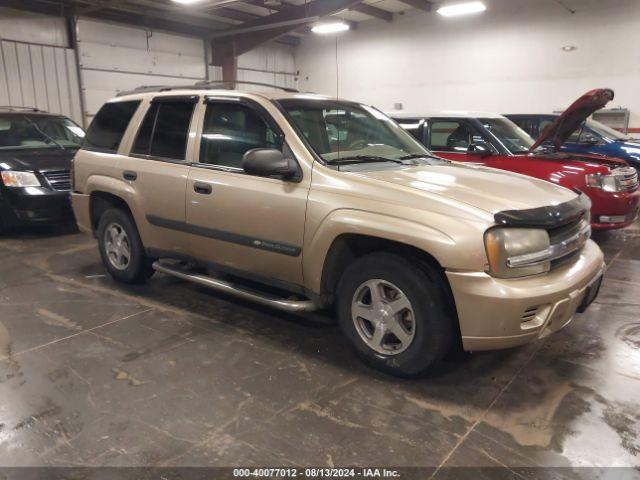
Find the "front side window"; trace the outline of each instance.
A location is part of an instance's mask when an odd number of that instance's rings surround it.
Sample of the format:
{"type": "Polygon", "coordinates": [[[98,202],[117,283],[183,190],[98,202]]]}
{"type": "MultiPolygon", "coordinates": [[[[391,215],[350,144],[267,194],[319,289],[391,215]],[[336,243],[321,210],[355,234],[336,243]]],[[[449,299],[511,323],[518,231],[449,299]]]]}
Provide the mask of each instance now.
{"type": "Polygon", "coordinates": [[[247,151],[258,148],[282,149],[282,140],[253,108],[245,104],[220,102],[208,104],[205,116],[200,151],[200,163],[223,166],[238,169],[242,169],[242,158],[247,151]]]}
{"type": "Polygon", "coordinates": [[[466,122],[455,120],[436,120],[431,123],[431,134],[430,143],[431,149],[436,151],[457,152],[467,152],[469,147],[474,140],[472,129],[466,122]]]}
{"type": "Polygon", "coordinates": [[[514,123],[505,118],[483,118],[479,120],[485,128],[492,134],[513,154],[527,154],[535,142],[528,134],[514,123]]]}
{"type": "Polygon", "coordinates": [[[74,149],[79,148],[85,135],[83,129],[66,117],[20,114],[0,115],[0,150],[23,149],[41,149],[45,148],[74,149]]]}
{"type": "Polygon", "coordinates": [[[191,119],[194,107],[194,102],[165,102],[159,101],[151,104],[142,123],[132,149],[132,153],[140,155],[173,160],[184,160],[185,158],[191,119]]]}
{"type": "Polygon", "coordinates": [[[318,156],[328,162],[351,160],[355,162],[370,160],[374,157],[382,162],[389,158],[392,162],[407,156],[418,155],[429,156],[429,152],[408,133],[387,116],[368,106],[347,102],[320,100],[287,99],[279,101],[292,123],[318,156]]]}
{"type": "Polygon", "coordinates": [[[120,143],[132,117],[140,104],[139,100],[134,101],[129,101],[106,103],[98,112],[92,122],[87,132],[83,146],[83,148],[100,151],[114,153],[118,150],[120,143]]]}

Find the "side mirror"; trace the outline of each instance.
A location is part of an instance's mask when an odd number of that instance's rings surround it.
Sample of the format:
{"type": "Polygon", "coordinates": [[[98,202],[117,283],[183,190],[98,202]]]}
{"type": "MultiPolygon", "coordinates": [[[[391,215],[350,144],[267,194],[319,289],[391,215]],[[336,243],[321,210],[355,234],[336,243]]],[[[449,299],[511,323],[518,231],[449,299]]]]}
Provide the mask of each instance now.
{"type": "Polygon", "coordinates": [[[245,172],[252,175],[267,177],[273,176],[285,179],[294,179],[298,177],[299,171],[297,163],[291,158],[286,158],[280,150],[265,148],[258,148],[247,151],[244,155],[242,161],[242,167],[245,172]]]}
{"type": "Polygon", "coordinates": [[[494,151],[490,144],[483,142],[472,142],[466,151],[470,154],[480,155],[482,157],[493,155],[494,151]]]}

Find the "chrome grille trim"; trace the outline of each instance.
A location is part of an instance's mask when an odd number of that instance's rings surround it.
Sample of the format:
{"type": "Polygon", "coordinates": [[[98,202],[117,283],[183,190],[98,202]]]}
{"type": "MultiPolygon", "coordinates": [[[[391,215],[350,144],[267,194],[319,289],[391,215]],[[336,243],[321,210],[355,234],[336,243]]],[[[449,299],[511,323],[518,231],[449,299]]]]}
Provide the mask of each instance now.
{"type": "Polygon", "coordinates": [[[635,168],[629,166],[627,167],[622,167],[616,168],[611,171],[611,174],[617,178],[617,182],[620,187],[620,191],[634,191],[639,187],[638,173],[635,168]]]}
{"type": "Polygon", "coordinates": [[[70,191],[71,187],[70,170],[58,170],[56,171],[52,171],[42,172],[42,175],[45,177],[51,188],[57,191],[70,191]]]}
{"type": "Polygon", "coordinates": [[[552,232],[554,235],[550,237],[551,243],[549,247],[538,252],[520,255],[507,259],[507,266],[511,268],[515,268],[527,266],[532,266],[561,259],[581,249],[590,237],[591,233],[591,227],[589,222],[585,218],[569,226],[569,228],[564,228],[560,231],[552,232]]]}

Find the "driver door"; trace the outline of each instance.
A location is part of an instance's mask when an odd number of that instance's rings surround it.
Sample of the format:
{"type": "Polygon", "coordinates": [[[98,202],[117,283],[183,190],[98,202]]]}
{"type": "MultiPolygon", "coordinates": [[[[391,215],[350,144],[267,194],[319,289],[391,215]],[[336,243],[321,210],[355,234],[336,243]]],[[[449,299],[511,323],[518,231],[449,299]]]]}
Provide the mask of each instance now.
{"type": "Polygon", "coordinates": [[[242,168],[242,156],[249,150],[256,148],[278,148],[292,155],[275,120],[258,103],[240,98],[225,99],[218,97],[207,100],[201,131],[199,149],[199,161],[193,164],[187,180],[187,225],[192,236],[191,255],[221,267],[233,273],[249,273],[251,277],[280,281],[287,285],[302,285],[302,250],[307,198],[311,179],[303,177],[300,181],[289,181],[278,178],[262,177],[246,174],[242,168]]]}

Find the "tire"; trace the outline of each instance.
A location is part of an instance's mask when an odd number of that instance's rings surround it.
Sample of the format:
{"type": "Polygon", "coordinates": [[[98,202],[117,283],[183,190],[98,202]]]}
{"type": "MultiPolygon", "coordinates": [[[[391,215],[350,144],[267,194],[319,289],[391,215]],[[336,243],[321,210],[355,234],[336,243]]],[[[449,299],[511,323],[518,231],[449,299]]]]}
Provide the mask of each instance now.
{"type": "Polygon", "coordinates": [[[130,284],[142,283],[149,279],[154,273],[152,266],[152,259],[148,258],[133,219],[129,213],[120,209],[109,209],[104,212],[99,221],[97,233],[100,254],[104,265],[110,275],[119,282],[130,284]]]}
{"type": "Polygon", "coordinates": [[[443,358],[451,348],[454,336],[454,325],[455,317],[443,278],[428,267],[422,268],[398,255],[386,253],[373,253],[359,258],[347,267],[338,285],[337,296],[339,322],[342,330],[361,359],[367,364],[383,372],[400,377],[411,377],[423,375],[443,358]],[[378,294],[378,309],[373,309],[374,301],[371,293],[375,290],[378,294]]]}

